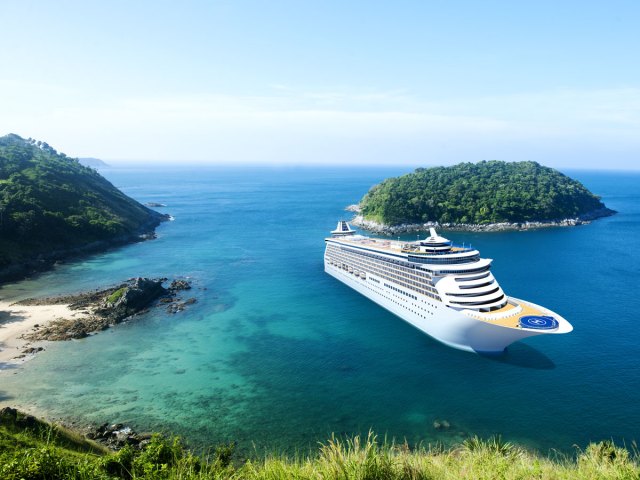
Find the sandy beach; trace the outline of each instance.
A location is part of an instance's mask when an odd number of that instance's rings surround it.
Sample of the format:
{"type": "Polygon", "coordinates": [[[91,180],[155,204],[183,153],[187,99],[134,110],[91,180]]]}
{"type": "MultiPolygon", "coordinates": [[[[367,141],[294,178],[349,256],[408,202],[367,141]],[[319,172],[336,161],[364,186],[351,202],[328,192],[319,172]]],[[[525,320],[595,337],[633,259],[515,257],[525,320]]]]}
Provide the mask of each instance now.
{"type": "Polygon", "coordinates": [[[9,302],[0,300],[0,371],[4,364],[14,364],[23,362],[33,356],[29,354],[20,357],[25,349],[36,344],[21,337],[25,334],[32,332],[36,326],[43,326],[55,319],[70,318],[83,314],[69,309],[68,305],[42,305],[26,306],[13,304],[9,302]]]}

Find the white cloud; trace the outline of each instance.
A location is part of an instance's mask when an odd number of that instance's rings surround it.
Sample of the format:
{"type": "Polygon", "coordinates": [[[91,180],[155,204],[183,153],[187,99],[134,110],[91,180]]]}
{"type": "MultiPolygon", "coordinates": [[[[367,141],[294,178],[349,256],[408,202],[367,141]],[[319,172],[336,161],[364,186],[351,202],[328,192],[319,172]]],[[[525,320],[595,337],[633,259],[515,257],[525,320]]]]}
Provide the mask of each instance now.
{"type": "Polygon", "coordinates": [[[273,87],[270,95],[205,95],[189,96],[171,95],[155,98],[98,98],[76,97],[75,92],[46,85],[33,85],[22,91],[16,86],[0,85],[0,130],[42,139],[71,155],[88,155],[111,159],[146,159],[160,161],[319,163],[446,163],[493,158],[513,160],[535,159],[548,164],[565,161],[561,166],[579,166],[595,153],[617,155],[619,159],[637,157],[640,152],[640,89],[631,88],[585,91],[568,90],[478,98],[430,101],[399,91],[381,92],[371,91],[357,92],[339,91],[301,92],[283,85],[273,87]]]}

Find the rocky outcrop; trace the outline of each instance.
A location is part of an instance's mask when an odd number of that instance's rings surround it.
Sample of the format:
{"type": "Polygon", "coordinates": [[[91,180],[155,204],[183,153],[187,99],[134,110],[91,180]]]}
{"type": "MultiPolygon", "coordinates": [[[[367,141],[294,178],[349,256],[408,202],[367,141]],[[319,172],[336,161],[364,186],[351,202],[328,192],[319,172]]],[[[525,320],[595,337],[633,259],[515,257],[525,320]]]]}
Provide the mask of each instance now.
{"type": "Polygon", "coordinates": [[[183,290],[189,290],[191,289],[191,285],[189,281],[182,279],[176,279],[171,282],[169,289],[170,291],[175,292],[183,290]]]}
{"type": "Polygon", "coordinates": [[[71,309],[85,311],[86,315],[77,318],[67,319],[57,319],[47,325],[39,327],[32,333],[23,337],[31,341],[46,340],[55,341],[84,338],[92,333],[104,330],[148,309],[154,302],[171,292],[162,286],[164,279],[153,279],[137,277],[115,287],[81,294],[39,299],[29,299],[18,303],[29,305],[58,304],[69,304],[71,309]]]}
{"type": "Polygon", "coordinates": [[[197,299],[192,297],[184,301],[176,298],[172,299],[171,298],[172,302],[167,306],[167,312],[174,314],[182,311],[189,305],[197,303],[197,299]]]}
{"type": "Polygon", "coordinates": [[[169,313],[174,314],[182,311],[189,305],[195,304],[198,300],[193,297],[183,301],[181,297],[178,296],[180,292],[190,290],[192,287],[189,281],[182,279],[177,279],[172,281],[169,287],[170,296],[164,299],[164,303],[168,303],[166,310],[169,313]]]}
{"type": "Polygon", "coordinates": [[[43,428],[47,425],[31,415],[23,413],[11,407],[5,407],[0,410],[0,424],[14,426],[23,429],[29,429],[33,430],[43,428]]]}
{"type": "Polygon", "coordinates": [[[486,224],[463,224],[430,222],[409,224],[391,225],[381,224],[377,222],[365,219],[362,215],[357,215],[351,220],[351,224],[358,227],[378,234],[391,235],[421,231],[425,231],[432,227],[445,230],[454,231],[487,232],[491,232],[521,230],[530,230],[543,228],[572,226],[588,224],[595,219],[613,215],[618,212],[607,208],[603,208],[585,214],[578,217],[547,221],[517,222],[509,222],[486,224]]]}
{"type": "Polygon", "coordinates": [[[345,207],[345,211],[356,213],[360,213],[361,210],[360,205],[356,204],[351,204],[353,205],[347,205],[349,206],[345,207]]]}
{"type": "Polygon", "coordinates": [[[145,310],[153,301],[167,294],[169,291],[162,286],[163,279],[153,279],[138,277],[122,285],[116,290],[105,298],[103,304],[94,311],[95,314],[109,320],[113,320],[113,323],[117,323],[123,319],[145,310]]]}
{"type": "Polygon", "coordinates": [[[107,447],[112,450],[118,450],[129,445],[137,449],[143,449],[151,440],[153,434],[147,433],[138,434],[130,427],[120,423],[114,424],[106,423],[97,427],[91,428],[85,433],[85,437],[107,447]]]}

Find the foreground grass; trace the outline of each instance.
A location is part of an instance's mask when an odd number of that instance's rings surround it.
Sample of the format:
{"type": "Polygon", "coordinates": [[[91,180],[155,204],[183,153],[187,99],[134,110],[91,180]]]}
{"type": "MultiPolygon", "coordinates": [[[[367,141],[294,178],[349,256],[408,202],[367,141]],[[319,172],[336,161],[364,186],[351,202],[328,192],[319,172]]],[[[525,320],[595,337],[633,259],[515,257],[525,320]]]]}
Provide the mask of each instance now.
{"type": "Polygon", "coordinates": [[[220,446],[205,457],[195,456],[184,448],[179,439],[154,436],[145,449],[140,451],[127,447],[116,453],[109,452],[67,431],[41,423],[25,428],[4,422],[0,426],[0,478],[4,480],[69,479],[166,479],[170,480],[213,479],[404,479],[412,480],[425,479],[640,479],[640,469],[637,449],[630,451],[607,442],[592,444],[572,458],[561,456],[553,460],[530,453],[497,437],[487,440],[473,438],[452,449],[434,447],[411,449],[405,444],[380,441],[371,432],[366,438],[357,436],[347,440],[333,438],[320,446],[318,451],[310,455],[293,459],[277,456],[267,457],[234,464],[232,445],[220,446]]]}

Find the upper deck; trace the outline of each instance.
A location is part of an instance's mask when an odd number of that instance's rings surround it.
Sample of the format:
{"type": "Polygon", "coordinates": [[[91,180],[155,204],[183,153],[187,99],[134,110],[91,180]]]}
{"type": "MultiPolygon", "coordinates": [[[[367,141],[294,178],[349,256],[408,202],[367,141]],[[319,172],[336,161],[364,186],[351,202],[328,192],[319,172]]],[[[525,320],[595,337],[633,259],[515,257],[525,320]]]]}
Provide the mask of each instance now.
{"type": "Polygon", "coordinates": [[[367,237],[359,235],[332,237],[326,239],[326,241],[354,248],[354,249],[383,254],[391,257],[390,261],[396,257],[412,264],[419,264],[430,270],[464,271],[472,263],[475,270],[487,267],[493,261],[490,259],[480,259],[478,250],[459,246],[447,245],[446,250],[426,251],[427,249],[421,241],[410,242],[367,237]]]}
{"type": "Polygon", "coordinates": [[[401,254],[408,257],[409,255],[432,256],[450,255],[464,253],[477,252],[476,249],[452,245],[448,251],[426,252],[421,252],[418,245],[412,242],[374,238],[358,235],[345,237],[330,237],[326,239],[334,242],[354,246],[363,247],[380,251],[382,253],[391,253],[396,255],[401,254]]]}

